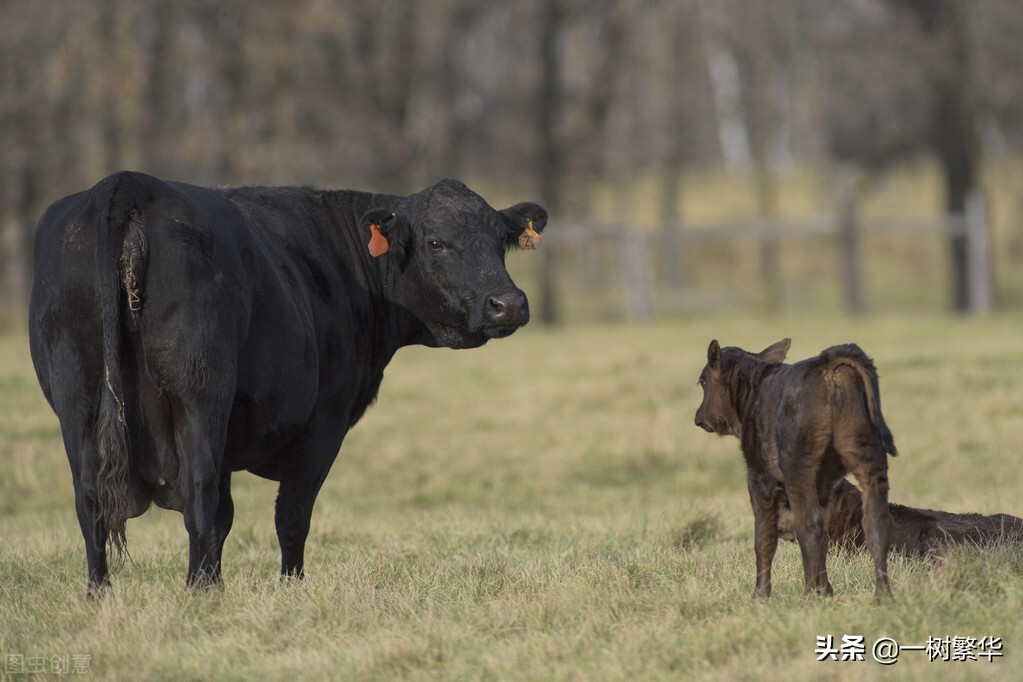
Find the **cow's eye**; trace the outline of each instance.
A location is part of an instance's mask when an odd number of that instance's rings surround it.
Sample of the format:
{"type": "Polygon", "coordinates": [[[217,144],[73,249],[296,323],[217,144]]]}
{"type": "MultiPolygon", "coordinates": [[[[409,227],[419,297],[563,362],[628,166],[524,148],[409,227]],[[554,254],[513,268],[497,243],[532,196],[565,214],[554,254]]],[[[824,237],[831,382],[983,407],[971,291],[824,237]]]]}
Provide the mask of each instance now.
{"type": "Polygon", "coordinates": [[[442,243],[436,240],[431,240],[427,242],[428,248],[432,251],[437,252],[441,251],[445,248],[442,243]]]}
{"type": "Polygon", "coordinates": [[[706,388],[707,383],[705,379],[701,378],[700,378],[698,382],[698,385],[702,388],[706,388]]]}

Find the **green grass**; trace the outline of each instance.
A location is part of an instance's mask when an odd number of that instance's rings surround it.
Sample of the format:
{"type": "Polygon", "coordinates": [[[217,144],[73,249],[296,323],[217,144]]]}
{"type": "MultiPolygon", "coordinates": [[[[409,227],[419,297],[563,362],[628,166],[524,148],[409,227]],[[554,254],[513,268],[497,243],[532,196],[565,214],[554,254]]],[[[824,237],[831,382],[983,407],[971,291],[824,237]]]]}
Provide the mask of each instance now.
{"type": "Polygon", "coordinates": [[[750,318],[705,316],[639,328],[576,326],[551,332],[535,326],[477,351],[402,350],[389,368],[378,402],[350,435],[318,499],[307,549],[307,579],[301,584],[280,585],[273,519],[274,484],[243,473],[235,476],[236,521],[226,547],[223,589],[195,594],[183,590],[187,545],[181,515],[154,510],[127,525],[132,561],[114,576],[114,595],[96,604],[84,601],[84,557],[58,425],[36,386],[23,334],[0,335],[0,654],[43,657],[83,654],[94,679],[781,679],[1013,679],[1023,658],[1023,556],[1016,546],[920,562],[893,559],[894,604],[874,605],[871,564],[866,556],[835,554],[828,558],[835,598],[804,598],[798,549],[783,542],[775,562],[774,597],[766,604],[750,600],[753,583],[752,520],[737,441],[704,434],[691,421],[700,399],[696,383],[709,339],[759,349],[785,336],[793,337],[792,360],[807,357],[836,342],[857,341],[879,367],[884,410],[902,454],[891,462],[892,500],[917,506],[1023,515],[1020,446],[1023,442],[1023,348],[1019,315],[972,320],[935,316],[750,318]],[[866,662],[816,662],[816,636],[849,634],[919,646],[932,636],[1002,637],[1005,657],[994,662],[928,662],[924,652],[906,651],[892,668],[866,662]]]}

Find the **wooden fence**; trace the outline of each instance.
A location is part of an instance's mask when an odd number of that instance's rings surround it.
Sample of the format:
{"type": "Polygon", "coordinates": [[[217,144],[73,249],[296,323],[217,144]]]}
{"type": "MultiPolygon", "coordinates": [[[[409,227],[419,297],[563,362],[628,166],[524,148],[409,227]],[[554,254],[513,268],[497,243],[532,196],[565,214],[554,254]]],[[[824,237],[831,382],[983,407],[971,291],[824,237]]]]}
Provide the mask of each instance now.
{"type": "MultiPolygon", "coordinates": [[[[849,312],[858,313],[865,309],[864,278],[864,259],[860,238],[866,234],[877,233],[964,240],[966,252],[965,279],[967,294],[967,313],[978,314],[988,312],[992,305],[992,282],[990,245],[984,200],[979,193],[970,197],[964,214],[923,218],[903,216],[860,217],[853,202],[845,202],[836,213],[797,219],[759,220],[708,225],[671,225],[641,231],[625,224],[599,223],[561,223],[544,235],[544,247],[558,251],[549,262],[563,263],[563,256],[575,255],[601,248],[616,255],[624,318],[636,322],[648,322],[662,307],[660,297],[690,293],[697,287],[687,281],[683,259],[676,256],[702,244],[743,240],[755,242],[760,253],[760,288],[767,293],[769,309],[777,306],[777,249],[782,240],[814,237],[834,240],[839,256],[839,263],[833,270],[838,278],[844,306],[849,312]]],[[[546,291],[543,299],[557,298],[557,292],[546,291]]],[[[607,276],[605,271],[592,275],[590,279],[607,276]]]]}

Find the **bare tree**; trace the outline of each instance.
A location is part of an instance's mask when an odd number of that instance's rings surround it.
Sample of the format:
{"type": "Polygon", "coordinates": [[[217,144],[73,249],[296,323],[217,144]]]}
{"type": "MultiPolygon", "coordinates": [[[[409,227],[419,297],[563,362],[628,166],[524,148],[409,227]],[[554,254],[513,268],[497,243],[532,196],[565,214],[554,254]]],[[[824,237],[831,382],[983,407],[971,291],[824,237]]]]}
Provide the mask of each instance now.
{"type": "MultiPolygon", "coordinates": [[[[900,0],[915,13],[929,40],[937,48],[933,53],[939,58],[925,67],[922,75],[929,83],[933,93],[933,118],[930,142],[941,163],[945,180],[946,208],[950,214],[965,215],[968,196],[977,189],[980,148],[978,141],[976,102],[973,84],[971,14],[969,3],[958,0],[900,0]]],[[[949,246],[952,274],[952,298],[955,311],[965,312],[969,307],[968,264],[968,249],[966,235],[956,234],[950,237],[949,246]]]]}
{"type": "MultiPolygon", "coordinates": [[[[538,188],[541,202],[551,212],[556,213],[560,210],[563,198],[562,184],[564,180],[564,153],[557,130],[563,104],[563,92],[560,76],[561,70],[559,45],[565,14],[561,5],[562,0],[542,0],[538,17],[540,41],[539,84],[535,99],[536,113],[538,188]]],[[[554,250],[549,248],[543,251],[540,282],[541,320],[546,325],[558,324],[561,320],[556,288],[556,272],[557,264],[554,250]]]]}

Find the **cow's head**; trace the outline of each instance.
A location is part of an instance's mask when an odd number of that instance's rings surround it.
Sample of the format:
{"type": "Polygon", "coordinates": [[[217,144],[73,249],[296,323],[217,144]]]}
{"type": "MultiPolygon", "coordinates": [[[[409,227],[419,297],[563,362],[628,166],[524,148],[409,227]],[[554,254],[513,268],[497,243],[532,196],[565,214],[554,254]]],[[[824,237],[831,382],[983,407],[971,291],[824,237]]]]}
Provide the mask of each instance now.
{"type": "Polygon", "coordinates": [[[530,319],[526,295],[513,283],[505,267],[505,253],[511,247],[536,248],[547,219],[547,212],[537,204],[524,202],[498,212],[459,181],[444,180],[387,208],[371,209],[363,218],[362,223],[370,254],[396,268],[394,290],[386,292],[387,297],[419,319],[429,332],[426,345],[463,348],[480,346],[490,339],[508,336],[530,319]]]}
{"type": "Polygon", "coordinates": [[[784,339],[757,353],[750,353],[735,347],[721,348],[717,340],[712,340],[707,351],[707,363],[702,372],[698,382],[703,390],[703,400],[695,415],[695,425],[709,432],[741,437],[741,419],[736,406],[737,392],[743,390],[738,381],[733,370],[736,364],[745,356],[764,362],[775,364],[784,361],[791,343],[791,339],[784,339]]]}

